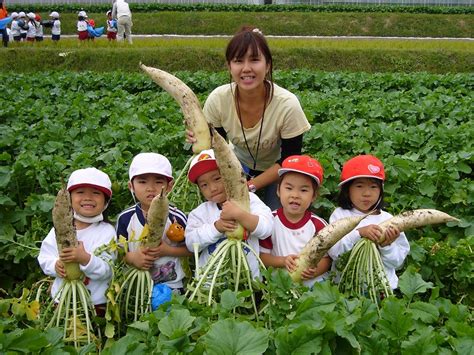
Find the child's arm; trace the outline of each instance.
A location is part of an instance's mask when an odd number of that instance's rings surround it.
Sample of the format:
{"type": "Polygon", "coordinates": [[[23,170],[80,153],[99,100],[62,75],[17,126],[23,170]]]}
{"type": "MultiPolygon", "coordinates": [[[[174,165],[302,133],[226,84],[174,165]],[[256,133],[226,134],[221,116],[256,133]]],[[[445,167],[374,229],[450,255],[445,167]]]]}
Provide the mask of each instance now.
{"type": "Polygon", "coordinates": [[[392,243],[386,246],[379,246],[379,250],[381,255],[382,261],[385,267],[388,268],[398,269],[402,265],[408,254],[410,250],[410,246],[405,234],[406,233],[401,232],[392,243]]]}
{"type": "Polygon", "coordinates": [[[218,214],[219,213],[216,206],[213,213],[211,207],[203,203],[189,214],[185,231],[185,242],[187,247],[190,252],[194,251],[193,244],[198,244],[200,251],[213,244],[219,241],[219,239],[226,237],[215,227],[215,222],[219,219],[218,214]]]}
{"type": "Polygon", "coordinates": [[[177,246],[169,245],[166,241],[162,240],[162,241],[158,247],[154,248],[149,248],[148,254],[151,255],[156,258],[167,256],[179,257],[192,256],[193,254],[187,249],[186,245],[179,245],[177,246]]]}
{"type": "Polygon", "coordinates": [[[241,224],[248,232],[252,233],[256,228],[258,224],[259,220],[258,216],[246,211],[240,207],[232,201],[227,201],[223,203],[222,208],[221,214],[220,216],[222,220],[226,221],[230,221],[234,220],[241,224]]]}
{"type": "Polygon", "coordinates": [[[266,267],[285,268],[289,272],[296,270],[297,266],[297,260],[298,256],[292,254],[285,256],[278,256],[272,255],[268,253],[260,252],[260,257],[262,261],[266,267]]]}
{"type": "Polygon", "coordinates": [[[151,268],[156,258],[148,253],[149,248],[140,248],[134,251],[128,251],[126,254],[124,259],[126,263],[138,269],[147,270],[151,268]]]}
{"type": "Polygon", "coordinates": [[[41,268],[46,275],[54,277],[65,277],[59,275],[56,269],[56,265],[59,260],[59,256],[55,236],[54,228],[52,228],[46,237],[42,242],[39,254],[37,259],[41,268]]]}

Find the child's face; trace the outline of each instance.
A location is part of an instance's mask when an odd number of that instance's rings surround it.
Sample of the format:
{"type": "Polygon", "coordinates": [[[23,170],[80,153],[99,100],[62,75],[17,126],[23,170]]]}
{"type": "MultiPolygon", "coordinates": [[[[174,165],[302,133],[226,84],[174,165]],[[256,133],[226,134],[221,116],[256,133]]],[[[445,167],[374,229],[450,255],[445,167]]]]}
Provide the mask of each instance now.
{"type": "Polygon", "coordinates": [[[381,192],[379,184],[372,179],[368,178],[356,178],[352,183],[349,188],[349,197],[351,201],[355,208],[362,212],[367,213],[371,211],[373,206],[377,203],[381,192]]]}
{"type": "Polygon", "coordinates": [[[93,217],[98,215],[102,213],[105,207],[105,195],[99,190],[95,188],[91,187],[81,187],[73,190],[70,194],[72,207],[75,212],[85,217],[93,217]]]}
{"type": "Polygon", "coordinates": [[[172,185],[165,176],[151,173],[139,175],[133,178],[132,182],[129,182],[129,187],[131,191],[135,194],[136,198],[140,203],[142,208],[147,211],[154,197],[160,194],[163,188],[168,193],[172,185]]]}
{"type": "Polygon", "coordinates": [[[207,172],[198,177],[196,182],[206,200],[217,203],[221,203],[225,202],[227,198],[222,178],[219,170],[215,169],[207,172]]]}
{"type": "Polygon", "coordinates": [[[288,172],[284,174],[277,191],[285,216],[291,221],[295,222],[300,220],[316,198],[316,192],[314,188],[313,181],[309,176],[294,172],[288,172]]]}

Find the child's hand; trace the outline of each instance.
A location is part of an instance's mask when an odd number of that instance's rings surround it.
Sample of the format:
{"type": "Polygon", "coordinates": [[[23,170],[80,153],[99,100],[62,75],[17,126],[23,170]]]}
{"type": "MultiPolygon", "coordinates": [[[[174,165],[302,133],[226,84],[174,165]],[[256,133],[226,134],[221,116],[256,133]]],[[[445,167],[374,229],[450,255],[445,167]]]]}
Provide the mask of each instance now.
{"type": "Polygon", "coordinates": [[[303,271],[301,275],[301,279],[303,280],[307,280],[315,278],[317,275],[318,268],[316,267],[309,267],[303,271]]]}
{"type": "Polygon", "coordinates": [[[295,271],[297,267],[297,262],[298,256],[292,254],[285,257],[285,266],[288,272],[290,272],[290,273],[295,271]]]}
{"type": "Polygon", "coordinates": [[[61,278],[65,278],[66,277],[66,273],[65,269],[64,264],[61,260],[58,259],[56,262],[55,267],[56,274],[61,278]]]}
{"type": "Polygon", "coordinates": [[[222,220],[233,220],[235,221],[240,219],[242,212],[242,210],[238,205],[231,201],[226,201],[222,204],[222,208],[220,216],[222,220]]]}
{"type": "Polygon", "coordinates": [[[168,256],[170,256],[171,251],[173,247],[169,245],[166,242],[162,241],[158,247],[148,248],[146,252],[146,254],[152,256],[155,260],[161,257],[168,256]]]}
{"type": "Polygon", "coordinates": [[[358,231],[361,237],[366,238],[372,241],[377,243],[383,232],[381,228],[378,225],[372,224],[359,228],[358,231]]]}
{"type": "Polygon", "coordinates": [[[149,249],[147,248],[141,248],[137,250],[132,252],[132,251],[126,253],[125,260],[126,263],[135,267],[138,269],[146,270],[150,269],[153,265],[153,263],[156,258],[148,254],[147,253],[149,249]]]}
{"type": "Polygon", "coordinates": [[[387,246],[391,244],[398,238],[400,234],[400,230],[396,227],[394,226],[390,226],[386,229],[385,236],[385,240],[381,243],[380,244],[381,247],[383,247],[387,246]]]}
{"type": "Polygon", "coordinates": [[[234,231],[237,227],[237,222],[233,220],[225,220],[221,218],[214,223],[214,225],[219,232],[221,233],[230,232],[234,231]]]}
{"type": "Polygon", "coordinates": [[[86,265],[89,263],[91,256],[89,253],[87,253],[85,249],[82,241],[79,241],[77,247],[64,248],[60,253],[59,256],[61,260],[65,263],[74,262],[79,263],[82,265],[86,265]]]}

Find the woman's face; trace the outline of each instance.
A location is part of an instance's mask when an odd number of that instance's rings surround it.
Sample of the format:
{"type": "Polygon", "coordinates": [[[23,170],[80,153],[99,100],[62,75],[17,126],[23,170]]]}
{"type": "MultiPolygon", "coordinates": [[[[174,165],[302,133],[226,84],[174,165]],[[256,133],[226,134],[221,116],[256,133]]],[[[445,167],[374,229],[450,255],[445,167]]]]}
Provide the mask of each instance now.
{"type": "Polygon", "coordinates": [[[257,56],[253,56],[250,47],[242,58],[233,58],[228,65],[233,81],[238,85],[240,90],[249,91],[255,90],[264,87],[264,81],[270,65],[267,63],[265,58],[259,50],[257,56]]]}

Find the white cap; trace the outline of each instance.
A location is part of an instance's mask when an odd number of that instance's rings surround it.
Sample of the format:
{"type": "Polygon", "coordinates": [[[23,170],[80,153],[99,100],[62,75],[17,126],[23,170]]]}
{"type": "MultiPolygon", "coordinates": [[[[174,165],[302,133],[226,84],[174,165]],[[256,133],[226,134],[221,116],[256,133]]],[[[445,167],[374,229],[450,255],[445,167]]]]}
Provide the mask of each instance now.
{"type": "Polygon", "coordinates": [[[87,14],[86,12],[82,10],[83,11],[79,11],[78,16],[82,17],[87,18],[87,14]]]}
{"type": "Polygon", "coordinates": [[[139,175],[152,173],[164,176],[169,180],[173,180],[172,172],[172,168],[170,163],[168,159],[164,156],[160,154],[156,153],[140,153],[134,157],[130,166],[129,173],[129,180],[132,181],[134,177],[139,175]]]}
{"type": "Polygon", "coordinates": [[[27,17],[30,19],[35,19],[36,15],[34,13],[30,12],[27,14],[27,17]]]}
{"type": "Polygon", "coordinates": [[[79,169],[74,171],[69,178],[67,186],[67,190],[71,192],[76,189],[82,187],[92,187],[97,189],[101,191],[109,197],[112,195],[111,180],[107,174],[95,168],[86,168],[84,169],[79,169]]]}
{"type": "Polygon", "coordinates": [[[218,169],[217,162],[215,158],[214,151],[211,149],[207,150],[202,151],[194,157],[190,164],[190,167],[188,171],[188,178],[191,182],[195,183],[199,176],[203,175],[205,173],[213,170],[218,169]]]}
{"type": "Polygon", "coordinates": [[[59,13],[56,11],[54,11],[50,13],[49,16],[55,18],[59,18],[59,13]]]}
{"type": "Polygon", "coordinates": [[[18,13],[18,17],[26,17],[26,16],[25,12],[21,11],[18,13]]]}
{"type": "Polygon", "coordinates": [[[18,17],[18,13],[16,12],[12,12],[11,15],[12,18],[14,18],[18,17]]]}

